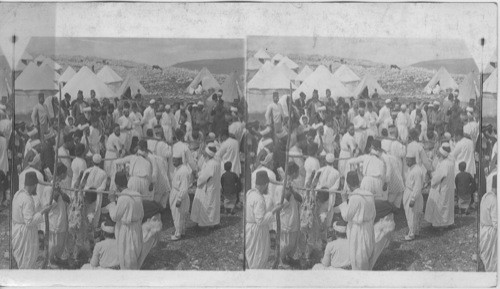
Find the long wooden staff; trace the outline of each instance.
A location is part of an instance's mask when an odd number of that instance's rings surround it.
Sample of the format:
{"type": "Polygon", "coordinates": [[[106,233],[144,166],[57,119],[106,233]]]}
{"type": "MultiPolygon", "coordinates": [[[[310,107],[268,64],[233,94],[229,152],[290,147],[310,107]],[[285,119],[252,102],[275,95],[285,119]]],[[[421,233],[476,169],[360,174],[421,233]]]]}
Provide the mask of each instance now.
{"type": "MultiPolygon", "coordinates": [[[[289,158],[289,154],[291,139],[292,129],[291,106],[289,102],[288,103],[288,98],[292,98],[292,93],[291,82],[290,85],[290,94],[287,98],[287,106],[289,114],[288,119],[288,130],[286,150],[285,165],[285,169],[284,184],[282,190],[280,205],[284,203],[285,193],[286,185],[287,187],[289,164],[288,166],[289,158]]],[[[281,231],[281,227],[280,216],[281,208],[276,213],[276,222],[277,226],[276,237],[276,257],[275,261],[273,265],[273,269],[277,269],[280,262],[280,251],[281,231]]]]}
{"type": "MultiPolygon", "coordinates": [[[[49,212],[46,212],[44,216],[45,220],[45,233],[44,238],[45,256],[44,260],[42,264],[42,269],[46,269],[47,265],[49,261],[49,212]]],[[[57,173],[56,173],[58,161],[58,155],[60,140],[60,133],[57,133],[55,159],[53,171],[52,188],[50,197],[49,201],[49,205],[51,205],[54,197],[54,190],[58,188],[56,188],[56,181],[57,173]]],[[[58,111],[57,124],[59,130],[61,115],[61,105],[58,106],[58,111]]],[[[59,103],[63,102],[62,101],[62,95],[61,86],[59,83],[59,103]]]]}

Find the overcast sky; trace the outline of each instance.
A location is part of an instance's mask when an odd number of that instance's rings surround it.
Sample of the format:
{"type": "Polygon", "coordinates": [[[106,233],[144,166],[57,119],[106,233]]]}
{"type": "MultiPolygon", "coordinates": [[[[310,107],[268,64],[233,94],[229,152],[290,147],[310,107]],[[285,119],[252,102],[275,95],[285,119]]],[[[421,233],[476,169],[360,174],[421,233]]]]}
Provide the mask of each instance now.
{"type": "Polygon", "coordinates": [[[318,37],[314,38],[310,37],[250,37],[248,41],[247,45],[250,50],[256,51],[262,48],[267,49],[273,53],[290,54],[313,54],[337,56],[346,58],[363,59],[389,64],[396,64],[404,66],[413,64],[417,62],[438,59],[468,58],[472,57],[463,40],[437,39],[420,39],[398,38],[332,38],[318,37]]]}
{"type": "Polygon", "coordinates": [[[167,66],[186,61],[205,59],[214,59],[244,57],[244,40],[240,39],[156,39],[152,38],[148,39],[116,38],[69,38],[35,37],[30,40],[27,49],[28,52],[36,57],[38,54],[51,55],[70,55],[93,56],[109,59],[118,59],[129,60],[152,65],[157,64],[163,66],[167,66]]]}

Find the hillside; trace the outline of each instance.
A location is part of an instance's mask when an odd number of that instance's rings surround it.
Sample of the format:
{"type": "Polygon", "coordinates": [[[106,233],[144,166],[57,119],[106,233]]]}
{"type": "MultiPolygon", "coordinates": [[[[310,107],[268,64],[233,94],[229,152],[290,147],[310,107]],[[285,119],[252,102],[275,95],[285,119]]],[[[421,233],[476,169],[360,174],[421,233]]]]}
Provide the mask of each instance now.
{"type": "Polygon", "coordinates": [[[442,66],[446,68],[451,74],[466,74],[472,71],[478,72],[479,69],[475,62],[471,57],[466,59],[455,59],[433,60],[420,62],[410,65],[416,67],[425,68],[431,70],[438,70],[442,66]]]}
{"type": "Polygon", "coordinates": [[[192,61],[177,63],[172,67],[182,68],[190,70],[196,70],[198,71],[205,67],[213,74],[229,74],[235,70],[239,72],[243,72],[245,67],[245,58],[231,58],[229,59],[208,59],[192,61]]]}
{"type": "MultiPolygon", "coordinates": [[[[93,65],[96,73],[106,64],[118,73],[124,80],[129,72],[133,74],[152,95],[159,96],[170,97],[186,95],[185,90],[190,83],[196,76],[198,72],[190,69],[174,67],[162,67],[162,71],[157,69],[153,70],[152,66],[131,61],[121,60],[111,60],[95,57],[58,55],[51,57],[63,67],[63,72],[68,66],[72,66],[77,72],[82,66],[86,66],[92,69],[93,65]]],[[[217,81],[222,85],[227,75],[213,73],[217,81]]]]}

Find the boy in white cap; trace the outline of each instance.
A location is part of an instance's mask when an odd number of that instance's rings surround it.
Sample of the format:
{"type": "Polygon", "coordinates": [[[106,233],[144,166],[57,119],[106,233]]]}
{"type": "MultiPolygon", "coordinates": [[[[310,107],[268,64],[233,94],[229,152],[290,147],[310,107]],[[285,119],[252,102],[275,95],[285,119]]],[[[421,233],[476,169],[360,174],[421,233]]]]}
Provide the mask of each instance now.
{"type": "Polygon", "coordinates": [[[326,246],[323,257],[320,263],[316,264],[311,270],[340,270],[349,267],[351,264],[350,259],[350,255],[349,242],[347,239],[346,230],[347,232],[347,223],[343,220],[334,222],[333,228],[335,239],[329,242],[326,246]]]}
{"type": "Polygon", "coordinates": [[[418,151],[414,150],[407,150],[406,160],[409,170],[406,177],[405,184],[405,190],[403,196],[403,203],[409,230],[404,239],[408,241],[414,240],[419,233],[420,219],[423,208],[423,200],[422,191],[424,180],[424,176],[421,169],[417,163],[418,151]]]}
{"type": "Polygon", "coordinates": [[[190,200],[188,195],[188,191],[190,184],[191,171],[186,163],[183,163],[184,151],[178,147],[174,147],[173,150],[172,160],[174,168],[172,182],[172,190],[170,194],[170,200],[169,198],[170,207],[175,228],[175,233],[171,237],[172,241],[180,240],[185,233],[186,225],[186,220],[189,214],[190,200]]]}
{"type": "Polygon", "coordinates": [[[120,267],[119,254],[117,244],[115,237],[115,224],[111,220],[107,220],[104,222],[102,222],[100,227],[104,240],[101,241],[95,244],[92,256],[90,262],[87,266],[82,267],[82,269],[119,269],[120,267]]]}
{"type": "Polygon", "coordinates": [[[219,160],[214,158],[216,151],[215,145],[212,144],[208,144],[205,149],[204,153],[207,159],[199,173],[197,180],[197,186],[191,211],[191,220],[196,223],[200,227],[214,227],[220,223],[220,212],[221,190],[221,164],[219,160]]]}
{"type": "Polygon", "coordinates": [[[454,208],[455,186],[455,175],[454,171],[455,165],[453,160],[449,156],[451,150],[448,143],[443,143],[438,151],[438,157],[439,161],[436,168],[432,173],[431,186],[426,206],[425,215],[425,220],[433,225],[433,227],[444,228],[448,227],[454,224],[454,208]]]}
{"type": "MultiPolygon", "coordinates": [[[[93,166],[92,166],[84,171],[83,178],[84,178],[88,175],[87,181],[84,189],[94,188],[97,191],[104,191],[106,187],[107,179],[107,175],[105,171],[100,167],[102,162],[102,157],[98,154],[93,154],[92,160],[93,166]]],[[[97,194],[97,198],[93,206],[88,208],[88,213],[92,213],[92,218],[91,222],[95,229],[97,228],[101,212],[102,194],[97,194]]]]}

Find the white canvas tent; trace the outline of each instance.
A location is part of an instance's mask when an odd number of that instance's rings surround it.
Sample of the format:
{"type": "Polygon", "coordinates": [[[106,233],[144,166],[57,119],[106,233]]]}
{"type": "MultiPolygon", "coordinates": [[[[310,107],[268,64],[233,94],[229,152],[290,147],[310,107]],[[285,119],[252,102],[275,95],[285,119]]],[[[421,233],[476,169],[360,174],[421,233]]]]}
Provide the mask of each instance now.
{"type": "Polygon", "coordinates": [[[496,68],[491,74],[485,82],[484,81],[483,88],[483,92],[487,93],[496,94],[497,94],[498,82],[498,69],[496,68]]]}
{"type": "Polygon", "coordinates": [[[253,57],[250,57],[247,61],[247,65],[246,67],[247,71],[256,71],[260,69],[263,65],[259,60],[253,57]]]}
{"type": "Polygon", "coordinates": [[[333,73],[333,76],[337,79],[343,83],[347,83],[360,81],[361,80],[348,66],[343,64],[333,73]]]}
{"type": "Polygon", "coordinates": [[[94,89],[97,98],[113,98],[117,96],[108,86],[104,83],[87,67],[83,66],[65,85],[62,90],[63,95],[67,93],[71,95],[71,100],[76,99],[79,90],[83,91],[84,98],[90,98],[90,91],[94,89]]]}
{"type": "Polygon", "coordinates": [[[297,63],[296,63],[286,56],[282,58],[281,59],[278,64],[278,65],[283,64],[287,65],[286,66],[292,70],[297,70],[299,67],[297,63]]]}
{"type": "Polygon", "coordinates": [[[16,99],[15,98],[16,106],[16,114],[23,114],[30,113],[32,109],[38,102],[38,94],[43,92],[46,98],[50,97],[56,94],[58,90],[58,88],[54,80],[56,72],[51,70],[47,71],[39,67],[31,61],[26,68],[17,78],[15,81],[16,99]]]}
{"type": "Polygon", "coordinates": [[[439,83],[440,89],[442,91],[448,89],[456,89],[458,88],[458,84],[456,83],[448,72],[444,67],[441,67],[432,78],[428,83],[424,89],[424,90],[427,94],[431,94],[438,83],[439,83]]]}
{"type": "Polygon", "coordinates": [[[282,74],[286,76],[289,80],[295,80],[298,74],[291,69],[285,64],[284,63],[280,63],[271,70],[270,73],[277,74],[282,74]]]}
{"type": "Polygon", "coordinates": [[[222,98],[225,102],[229,102],[231,103],[236,99],[240,99],[243,95],[241,91],[240,87],[238,83],[238,77],[236,73],[237,72],[232,72],[225,80],[222,86],[223,93],[222,98]]]}
{"type": "Polygon", "coordinates": [[[122,82],[123,80],[112,68],[107,65],[106,65],[97,73],[97,77],[106,84],[109,84],[118,82],[122,82]]]}
{"type": "Polygon", "coordinates": [[[269,71],[273,70],[274,66],[269,62],[271,61],[266,61],[264,64],[251,79],[246,86],[250,89],[254,88],[258,90],[260,86],[260,82],[263,81],[269,71]]]}
{"type": "Polygon", "coordinates": [[[11,92],[11,88],[9,79],[8,75],[4,70],[0,68],[0,98],[4,96],[10,96],[11,92]]]}
{"type": "Polygon", "coordinates": [[[265,52],[265,50],[261,49],[254,55],[254,58],[259,60],[259,61],[263,62],[267,60],[271,59],[271,58],[268,53],[265,52]]]}
{"type": "Polygon", "coordinates": [[[332,98],[336,100],[339,97],[348,97],[353,94],[337,79],[335,78],[325,66],[321,65],[316,68],[316,69],[298,88],[292,95],[294,100],[299,98],[301,92],[304,92],[306,95],[306,99],[310,99],[314,90],[317,90],[320,98],[326,98],[326,90],[330,89],[332,98]]]}
{"type": "Polygon", "coordinates": [[[313,73],[313,70],[307,65],[306,64],[300,73],[299,73],[295,79],[297,81],[302,82],[313,73]]]}
{"type": "Polygon", "coordinates": [[[283,55],[282,55],[278,53],[279,54],[274,55],[271,61],[273,65],[274,64],[275,65],[279,63],[283,57],[283,55]]]}
{"type": "Polygon", "coordinates": [[[149,95],[149,93],[142,85],[132,74],[128,74],[126,78],[122,83],[120,87],[117,92],[117,96],[120,96],[124,94],[129,87],[132,95],[133,97],[138,91],[139,90],[142,96],[143,95],[149,95]]]}
{"type": "Polygon", "coordinates": [[[51,68],[56,71],[60,71],[62,68],[62,66],[57,63],[50,58],[46,57],[48,58],[45,58],[40,66],[44,65],[48,65],[51,68]]]}
{"type": "Polygon", "coordinates": [[[458,99],[463,103],[469,103],[470,98],[471,99],[476,99],[479,95],[479,91],[476,80],[476,77],[472,72],[467,75],[459,86],[459,94],[458,99]]]}
{"type": "Polygon", "coordinates": [[[14,68],[14,71],[19,72],[24,70],[27,67],[20,59],[16,64],[14,68]]]}
{"type": "Polygon", "coordinates": [[[54,70],[46,64],[42,64],[39,68],[42,73],[47,74],[53,75],[54,82],[57,83],[59,81],[60,75],[54,70]]]}
{"type": "Polygon", "coordinates": [[[186,91],[191,94],[195,93],[198,88],[199,84],[201,84],[203,90],[198,93],[195,94],[197,94],[201,93],[203,91],[209,91],[207,90],[212,89],[216,90],[220,89],[220,85],[206,67],[204,67],[190,84],[187,88],[186,91]]]}
{"type": "Polygon", "coordinates": [[[40,65],[42,64],[46,57],[42,55],[40,55],[36,57],[34,61],[36,63],[34,64],[40,65]]]}
{"type": "Polygon", "coordinates": [[[363,78],[354,91],[353,96],[358,99],[361,95],[365,95],[365,97],[369,97],[370,98],[374,93],[376,88],[378,94],[381,95],[387,94],[387,92],[381,87],[377,81],[371,74],[367,73],[363,78]]]}
{"type": "Polygon", "coordinates": [[[68,66],[64,72],[59,78],[58,82],[62,84],[64,86],[76,73],[76,71],[70,66],[68,66]]]}

